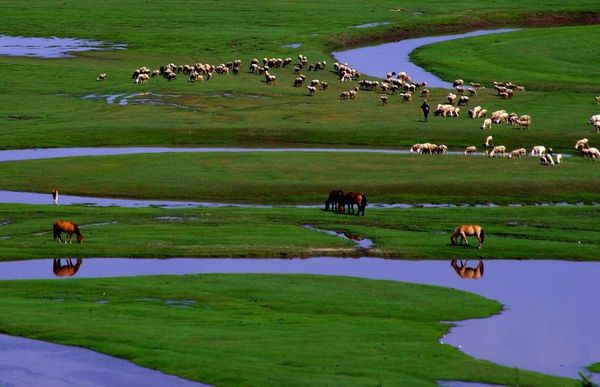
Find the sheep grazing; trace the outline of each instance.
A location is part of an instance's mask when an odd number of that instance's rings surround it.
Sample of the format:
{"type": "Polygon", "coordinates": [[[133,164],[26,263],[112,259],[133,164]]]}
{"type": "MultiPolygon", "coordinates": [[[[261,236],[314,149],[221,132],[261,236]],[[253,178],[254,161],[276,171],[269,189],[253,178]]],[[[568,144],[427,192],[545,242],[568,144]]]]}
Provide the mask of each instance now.
{"type": "Polygon", "coordinates": [[[458,86],[464,86],[464,80],[460,79],[456,79],[453,83],[453,87],[456,88],[458,86]]]}
{"type": "Polygon", "coordinates": [[[460,108],[456,108],[452,105],[448,104],[438,104],[438,105],[433,115],[446,117],[448,116],[453,117],[458,117],[458,116],[460,112],[460,108]]]}
{"type": "Polygon", "coordinates": [[[313,96],[316,92],[317,88],[314,86],[307,86],[308,91],[310,96],[313,96]]]}
{"type": "Polygon", "coordinates": [[[350,98],[350,96],[349,92],[345,91],[340,94],[340,99],[345,100],[346,100],[350,98]]]}
{"type": "Polygon", "coordinates": [[[459,99],[458,104],[460,106],[464,106],[468,105],[469,101],[469,97],[465,96],[461,96],[459,99]]]}
{"type": "Polygon", "coordinates": [[[381,102],[382,100],[382,105],[385,106],[388,102],[388,96],[384,95],[382,95],[381,97],[380,95],[381,102]]]}
{"type": "Polygon", "coordinates": [[[596,148],[591,147],[593,148],[584,148],[580,149],[582,157],[591,159],[593,160],[600,159],[600,151],[596,148]]]}
{"type": "Polygon", "coordinates": [[[167,80],[170,81],[175,80],[176,78],[176,73],[172,72],[167,72],[166,74],[165,72],[167,80]]]}
{"type": "Polygon", "coordinates": [[[100,74],[99,74],[96,80],[99,81],[105,81],[107,78],[107,73],[102,73],[100,74]]]}
{"type": "Polygon", "coordinates": [[[519,158],[524,157],[527,155],[527,150],[524,148],[518,148],[520,149],[513,150],[509,155],[509,159],[515,158],[519,158]]]}
{"type": "Polygon", "coordinates": [[[144,73],[142,73],[137,76],[134,82],[137,84],[143,83],[147,83],[148,79],[149,79],[149,75],[144,73]]]}
{"type": "Polygon", "coordinates": [[[518,124],[520,129],[524,129],[522,128],[528,129],[530,124],[531,124],[531,117],[528,115],[523,115],[516,119],[516,123],[518,124]]]}
{"type": "Polygon", "coordinates": [[[477,148],[474,146],[470,146],[466,147],[463,153],[465,155],[470,155],[477,151],[477,148]]]}
{"type": "Polygon", "coordinates": [[[265,78],[265,82],[267,85],[272,84],[275,82],[276,78],[276,76],[269,73],[269,71],[265,71],[264,74],[265,78]]]}
{"type": "Polygon", "coordinates": [[[456,101],[457,95],[452,93],[449,93],[447,96],[448,103],[451,105],[454,105],[455,101],[456,101]]]}
{"type": "Polygon", "coordinates": [[[484,141],[484,146],[489,147],[493,146],[493,138],[490,134],[490,136],[487,136],[485,142],[484,141]]]}
{"type": "Polygon", "coordinates": [[[600,119],[599,121],[595,121],[593,125],[595,127],[596,131],[596,133],[600,133],[600,119]]]}
{"type": "Polygon", "coordinates": [[[320,83],[320,81],[316,79],[315,79],[310,82],[310,86],[317,87],[320,83]]]}
{"type": "Polygon", "coordinates": [[[296,87],[301,87],[306,77],[303,75],[301,75],[295,79],[294,82],[293,86],[296,87]]]}
{"type": "Polygon", "coordinates": [[[555,163],[551,155],[549,154],[543,154],[545,155],[540,155],[540,163],[543,165],[549,166],[550,165],[554,165],[555,163]]]}
{"type": "Polygon", "coordinates": [[[421,96],[425,98],[428,98],[430,94],[430,93],[429,89],[423,89],[421,92],[421,96]]]}
{"type": "Polygon", "coordinates": [[[460,86],[460,85],[455,87],[455,90],[457,94],[462,96],[463,95],[465,90],[464,88],[465,87],[464,86],[460,86]]]}
{"type": "Polygon", "coordinates": [[[586,138],[584,138],[577,141],[573,149],[580,150],[584,148],[589,148],[589,140],[586,138]]]}
{"type": "Polygon", "coordinates": [[[492,119],[490,118],[485,118],[481,126],[482,131],[483,130],[490,129],[492,124],[492,119]]]}
{"type": "Polygon", "coordinates": [[[475,88],[471,87],[470,87],[467,89],[470,95],[472,96],[476,96],[477,94],[477,90],[475,88]]]}
{"type": "Polygon", "coordinates": [[[404,92],[406,93],[402,93],[401,95],[403,99],[403,102],[410,103],[412,103],[412,100],[413,94],[409,92],[404,92]]]}
{"type": "Polygon", "coordinates": [[[595,98],[595,102],[596,104],[600,104],[600,96],[596,96],[595,98]]]}
{"type": "Polygon", "coordinates": [[[420,145],[419,150],[417,153],[422,154],[432,154],[437,153],[438,147],[436,144],[429,143],[425,143],[420,145]]]}
{"type": "Polygon", "coordinates": [[[469,117],[474,119],[475,118],[480,118],[485,117],[487,113],[487,109],[482,109],[481,106],[477,106],[468,111],[469,117]]]}
{"type": "Polygon", "coordinates": [[[491,157],[495,157],[498,154],[502,156],[500,157],[504,157],[506,151],[506,147],[502,145],[494,147],[488,155],[491,159],[491,157]]]}
{"type": "Polygon", "coordinates": [[[410,152],[413,153],[419,153],[419,150],[422,144],[418,143],[416,144],[415,144],[411,147],[410,152]]]}
{"type": "Polygon", "coordinates": [[[562,162],[562,154],[558,154],[555,156],[556,164],[561,164],[562,162]]]}
{"type": "Polygon", "coordinates": [[[443,154],[441,155],[447,154],[448,151],[448,147],[446,145],[442,144],[437,147],[436,152],[438,154],[443,154]]]}
{"type": "Polygon", "coordinates": [[[536,146],[534,146],[531,151],[531,156],[542,156],[546,154],[546,149],[544,146],[540,145],[536,146]]]}
{"type": "Polygon", "coordinates": [[[321,82],[321,87],[322,91],[326,91],[328,88],[328,83],[324,81],[321,82]]]}

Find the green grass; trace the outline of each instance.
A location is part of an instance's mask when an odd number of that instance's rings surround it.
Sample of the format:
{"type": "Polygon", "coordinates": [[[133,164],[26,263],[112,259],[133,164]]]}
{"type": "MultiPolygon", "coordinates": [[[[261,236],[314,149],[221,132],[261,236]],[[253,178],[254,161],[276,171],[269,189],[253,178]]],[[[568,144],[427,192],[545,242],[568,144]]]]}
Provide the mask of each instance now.
{"type": "MultiPolygon", "coordinates": [[[[3,281],[2,303],[4,312],[0,315],[0,329],[6,333],[89,348],[185,378],[221,386],[332,386],[396,385],[411,386],[435,385],[435,380],[465,380],[507,385],[515,383],[515,369],[470,358],[451,346],[438,344],[438,340],[450,326],[442,322],[485,317],[500,311],[500,305],[484,298],[459,291],[429,286],[349,278],[300,275],[216,275],[200,275],[57,281],[3,281]],[[175,307],[167,304],[168,300],[194,302],[190,307],[175,307]]],[[[522,386],[557,386],[576,385],[574,381],[519,370],[518,383],[522,386]]]]}
{"type": "Polygon", "coordinates": [[[600,201],[600,176],[597,163],[578,157],[567,158],[562,164],[551,167],[541,166],[537,158],[516,159],[512,160],[476,156],[398,155],[338,153],[293,153],[251,153],[159,154],[87,157],[3,163],[0,172],[0,185],[5,189],[48,193],[56,186],[64,194],[106,197],[121,197],[147,199],[153,198],[200,201],[271,204],[319,204],[324,202],[330,189],[366,192],[371,203],[531,203],[549,201],[600,201]]]}
{"type": "Polygon", "coordinates": [[[509,81],[525,85],[528,90],[562,92],[566,90],[584,92],[592,95],[598,91],[598,79],[593,76],[596,62],[600,61],[600,54],[595,48],[594,42],[600,40],[600,26],[572,27],[531,29],[494,36],[485,36],[438,43],[417,49],[412,56],[415,62],[429,69],[446,80],[467,77],[466,81],[481,82],[488,85],[495,81],[509,81]]]}
{"type": "MultiPolygon", "coordinates": [[[[600,237],[596,222],[600,212],[599,206],[565,207],[520,207],[380,210],[367,208],[365,217],[336,214],[319,209],[287,208],[243,209],[229,208],[169,209],[151,208],[100,208],[76,206],[58,206],[0,205],[0,222],[7,223],[0,227],[0,237],[11,237],[2,240],[0,259],[6,260],[55,257],[295,257],[318,256],[363,256],[365,252],[357,250],[353,242],[304,228],[306,224],[327,230],[345,231],[373,241],[373,249],[367,254],[373,256],[422,259],[477,258],[554,259],[597,260],[600,237]],[[461,223],[478,223],[487,231],[483,250],[450,245],[450,233],[461,223]],[[52,241],[51,226],[56,219],[68,219],[82,225],[83,243],[67,245],[52,241]],[[182,218],[178,220],[160,220],[165,216],[182,218]]],[[[475,238],[471,238],[472,245],[476,246],[475,238]]]]}

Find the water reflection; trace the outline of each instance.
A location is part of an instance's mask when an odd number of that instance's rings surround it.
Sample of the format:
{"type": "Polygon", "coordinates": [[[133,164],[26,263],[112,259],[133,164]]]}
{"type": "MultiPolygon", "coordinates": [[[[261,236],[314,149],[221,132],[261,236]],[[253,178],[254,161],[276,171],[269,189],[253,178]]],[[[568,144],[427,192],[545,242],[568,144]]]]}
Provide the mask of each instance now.
{"type": "Polygon", "coordinates": [[[53,272],[55,276],[60,277],[70,277],[75,275],[78,271],[82,263],[82,259],[78,258],[74,265],[72,261],[69,257],[69,259],[65,259],[65,264],[63,265],[60,259],[53,259],[53,272]]]}
{"type": "Polygon", "coordinates": [[[479,258],[479,264],[475,267],[471,267],[467,266],[468,260],[457,260],[455,259],[451,261],[451,265],[460,278],[467,279],[478,279],[482,277],[484,273],[484,267],[483,260],[479,258]]]}

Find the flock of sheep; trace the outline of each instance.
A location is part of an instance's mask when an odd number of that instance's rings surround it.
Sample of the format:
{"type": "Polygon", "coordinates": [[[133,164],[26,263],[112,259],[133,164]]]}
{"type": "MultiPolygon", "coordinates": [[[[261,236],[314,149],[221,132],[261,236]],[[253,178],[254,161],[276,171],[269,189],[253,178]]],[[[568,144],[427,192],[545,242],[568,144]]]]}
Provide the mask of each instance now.
{"type": "MultiPolygon", "coordinates": [[[[418,89],[422,98],[428,98],[430,93],[425,82],[414,82],[406,72],[389,72],[384,81],[361,79],[361,73],[348,65],[336,62],[333,66],[333,70],[341,83],[357,81],[356,86],[339,93],[339,100],[354,100],[361,90],[382,92],[380,99],[383,106],[389,102],[389,95],[400,95],[403,102],[410,103],[418,89]]],[[[198,63],[191,65],[177,65],[171,63],[154,70],[144,66],[137,69],[132,73],[132,79],[136,84],[147,83],[150,78],[162,77],[170,81],[175,80],[179,74],[184,74],[190,82],[200,82],[211,79],[214,74],[223,75],[232,74],[237,75],[241,72],[242,61],[237,60],[217,65],[198,63]]],[[[433,114],[442,117],[459,117],[462,106],[468,106],[471,98],[476,96],[482,84],[472,83],[467,87],[462,79],[456,79],[453,83],[454,90],[447,95],[447,103],[438,104],[433,114]]],[[[484,118],[480,129],[485,130],[492,128],[492,124],[506,124],[526,129],[531,125],[531,115],[525,114],[509,113],[505,110],[497,110],[488,115],[488,110],[480,106],[476,106],[468,110],[468,116],[473,119],[484,118]]],[[[298,55],[297,62],[292,66],[297,77],[293,81],[292,87],[301,87],[305,85],[309,96],[313,96],[319,91],[328,91],[328,82],[317,79],[307,80],[302,70],[314,72],[327,69],[327,61],[311,63],[305,55],[298,55]]],[[[278,68],[286,68],[294,63],[292,58],[265,58],[261,61],[256,58],[252,59],[248,68],[249,73],[263,75],[265,84],[269,85],[274,84],[277,78],[271,71],[278,68]]],[[[516,92],[524,91],[525,87],[509,82],[494,82],[493,87],[501,99],[512,99],[516,92]]],[[[551,149],[547,150],[544,146],[536,146],[529,152],[533,156],[539,156],[542,164],[553,165],[561,162],[561,155],[553,156],[551,149]]],[[[411,152],[422,154],[446,154],[448,150],[447,146],[427,143],[413,145],[411,152]]],[[[583,156],[595,160],[600,158],[597,148],[589,147],[587,139],[581,139],[575,147],[583,156]]],[[[488,136],[485,143],[486,150],[485,154],[490,157],[505,156],[507,152],[506,146],[492,146],[492,136],[488,136]]],[[[520,158],[529,154],[524,147],[508,152],[508,158],[520,158]]],[[[600,134],[600,114],[590,117],[589,122],[600,134]]],[[[477,152],[477,146],[466,146],[463,153],[467,155],[477,152]]],[[[97,76],[97,81],[104,81],[109,78],[105,72],[97,76]]],[[[600,96],[596,96],[595,101],[600,105],[600,96]]]]}

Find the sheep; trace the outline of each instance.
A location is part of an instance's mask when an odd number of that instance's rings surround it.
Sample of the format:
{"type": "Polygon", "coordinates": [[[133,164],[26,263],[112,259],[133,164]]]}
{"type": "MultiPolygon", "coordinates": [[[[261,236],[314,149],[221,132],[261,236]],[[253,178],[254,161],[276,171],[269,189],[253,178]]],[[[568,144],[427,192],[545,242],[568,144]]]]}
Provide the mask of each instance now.
{"type": "Polygon", "coordinates": [[[381,97],[380,95],[381,102],[382,100],[382,105],[385,106],[387,104],[388,100],[388,96],[384,95],[382,95],[381,97]]]}
{"type": "Polygon", "coordinates": [[[410,152],[413,153],[419,153],[419,150],[422,144],[418,143],[416,144],[415,144],[411,147],[410,152]]]}
{"type": "Polygon", "coordinates": [[[466,147],[463,153],[464,155],[468,155],[472,154],[477,151],[477,148],[474,146],[469,146],[467,147],[466,147]]]}
{"type": "Polygon", "coordinates": [[[443,154],[441,155],[447,154],[448,151],[448,147],[446,145],[442,144],[437,147],[436,152],[438,154],[443,154]]]}
{"type": "Polygon", "coordinates": [[[137,84],[143,83],[147,83],[148,79],[149,79],[149,75],[144,73],[140,73],[136,78],[134,82],[137,84]]]}
{"type": "Polygon", "coordinates": [[[464,80],[462,79],[456,79],[453,83],[453,87],[462,86],[464,85],[464,80]]]}
{"type": "Polygon", "coordinates": [[[340,99],[345,100],[345,99],[349,99],[350,97],[350,96],[349,92],[345,91],[340,94],[340,99]]]}
{"type": "Polygon", "coordinates": [[[324,81],[321,82],[321,87],[322,91],[326,91],[328,87],[328,83],[324,81]]]}
{"type": "Polygon", "coordinates": [[[172,80],[176,79],[176,73],[172,72],[168,72],[164,74],[166,74],[166,77],[168,81],[172,81],[172,80]]]}
{"type": "Polygon", "coordinates": [[[600,120],[595,122],[594,122],[593,126],[595,127],[596,131],[596,133],[600,133],[600,120]]]}
{"type": "Polygon", "coordinates": [[[531,151],[531,156],[542,156],[546,153],[546,149],[545,147],[541,145],[536,145],[538,146],[534,146],[531,151]]]}
{"type": "Polygon", "coordinates": [[[504,156],[506,151],[506,147],[502,145],[501,145],[493,148],[491,152],[490,151],[488,155],[491,159],[491,157],[495,157],[496,154],[500,154],[503,158],[504,156]]]}
{"type": "Polygon", "coordinates": [[[577,141],[573,149],[580,150],[584,148],[589,148],[589,140],[586,138],[584,138],[577,141]]]}
{"type": "Polygon", "coordinates": [[[589,158],[594,160],[596,159],[600,159],[600,151],[596,148],[593,147],[589,148],[583,148],[579,151],[581,151],[581,155],[585,158],[589,158]]]}
{"type": "Polygon", "coordinates": [[[465,96],[461,96],[459,99],[458,104],[460,106],[464,106],[468,105],[469,101],[469,97],[465,96]]]}
{"type": "Polygon", "coordinates": [[[447,97],[448,102],[450,105],[454,105],[455,101],[456,101],[457,95],[452,93],[449,93],[447,97]]]}
{"type": "Polygon", "coordinates": [[[527,150],[524,148],[518,148],[520,149],[513,150],[509,155],[509,159],[515,158],[519,158],[523,157],[527,155],[527,150]]]}
{"type": "Polygon", "coordinates": [[[423,154],[432,154],[437,152],[438,146],[435,144],[429,143],[428,143],[421,144],[421,145],[418,153],[423,154]]]}
{"type": "Polygon", "coordinates": [[[439,116],[448,117],[446,116],[457,117],[460,111],[460,108],[456,108],[453,106],[449,104],[438,104],[438,105],[435,112],[434,111],[434,115],[439,116]]]}
{"type": "Polygon", "coordinates": [[[305,76],[301,75],[299,77],[295,78],[293,86],[296,87],[301,87],[305,79],[305,76]]]}
{"type": "Polygon", "coordinates": [[[531,117],[528,115],[521,115],[516,121],[516,122],[519,126],[520,129],[524,128],[527,129],[531,123],[531,117]]]}
{"type": "Polygon", "coordinates": [[[600,96],[596,96],[595,98],[595,102],[596,104],[600,104],[600,96]]]}
{"type": "Polygon", "coordinates": [[[102,73],[100,74],[99,74],[96,80],[99,81],[105,81],[107,78],[107,73],[102,73]]]}
{"type": "Polygon", "coordinates": [[[456,92],[457,94],[462,96],[464,94],[464,90],[465,90],[463,86],[459,85],[455,87],[456,92]]]}
{"type": "Polygon", "coordinates": [[[471,96],[476,96],[477,94],[477,90],[475,88],[471,87],[467,89],[468,91],[471,96]]]}
{"type": "Polygon", "coordinates": [[[490,118],[485,118],[483,122],[481,128],[483,130],[490,129],[492,124],[492,119],[490,118]]]}
{"type": "Polygon", "coordinates": [[[562,154],[557,154],[555,157],[556,161],[556,164],[561,164],[562,162],[562,158],[563,158],[562,154]]]}
{"type": "Polygon", "coordinates": [[[320,83],[321,82],[317,79],[313,79],[310,83],[310,86],[317,87],[320,83]]]}
{"type": "Polygon", "coordinates": [[[555,165],[555,163],[551,155],[550,154],[546,154],[544,155],[540,155],[540,163],[543,165],[555,165]]]}
{"type": "Polygon", "coordinates": [[[429,89],[423,89],[421,92],[421,96],[425,98],[428,98],[430,94],[430,93],[429,89]]]}
{"type": "Polygon", "coordinates": [[[410,103],[412,103],[412,93],[408,92],[404,93],[401,94],[401,95],[403,99],[403,102],[410,103]]]}
{"type": "Polygon", "coordinates": [[[484,141],[484,146],[489,147],[493,146],[493,138],[490,134],[490,136],[487,136],[485,142],[484,141]]]}
{"type": "Polygon", "coordinates": [[[307,86],[308,91],[310,96],[314,95],[317,89],[315,86],[307,86]]]}

